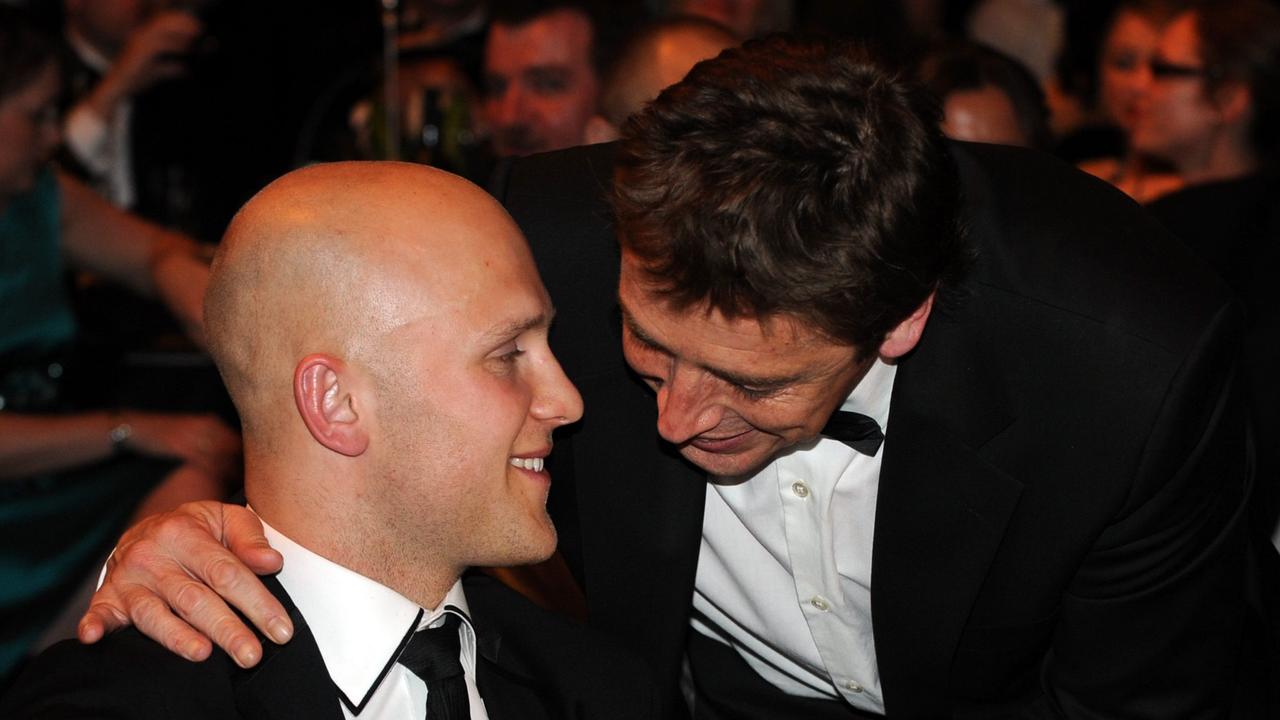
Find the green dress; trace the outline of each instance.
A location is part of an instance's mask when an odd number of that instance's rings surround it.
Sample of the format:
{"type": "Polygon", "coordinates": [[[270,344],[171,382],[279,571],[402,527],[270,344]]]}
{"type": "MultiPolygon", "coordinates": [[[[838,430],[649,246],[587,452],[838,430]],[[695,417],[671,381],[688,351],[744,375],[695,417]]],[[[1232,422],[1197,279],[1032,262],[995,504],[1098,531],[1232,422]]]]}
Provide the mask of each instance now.
{"type": "MultiPolygon", "coordinates": [[[[62,606],[68,596],[102,558],[141,498],[174,464],[124,455],[81,468],[14,479],[0,479],[0,686],[62,606]]],[[[30,192],[13,200],[0,214],[0,412],[53,413],[77,410],[64,391],[65,361],[77,331],[68,295],[60,239],[60,199],[56,175],[46,170],[30,192]]]]}

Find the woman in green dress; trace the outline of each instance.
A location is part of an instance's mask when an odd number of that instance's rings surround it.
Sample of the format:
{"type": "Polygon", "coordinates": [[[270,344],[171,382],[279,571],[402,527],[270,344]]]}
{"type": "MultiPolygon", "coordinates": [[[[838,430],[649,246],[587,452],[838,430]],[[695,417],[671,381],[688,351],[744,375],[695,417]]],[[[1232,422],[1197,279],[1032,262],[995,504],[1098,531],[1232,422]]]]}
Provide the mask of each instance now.
{"type": "Polygon", "coordinates": [[[69,350],[77,332],[66,289],[66,268],[85,269],[162,302],[199,343],[203,292],[208,273],[191,240],[116,210],[86,187],[58,172],[49,161],[60,140],[55,98],[59,89],[56,40],[18,11],[0,5],[0,687],[62,605],[128,520],[191,500],[220,496],[237,463],[238,437],[213,417],[80,408],[67,391],[69,350]]]}

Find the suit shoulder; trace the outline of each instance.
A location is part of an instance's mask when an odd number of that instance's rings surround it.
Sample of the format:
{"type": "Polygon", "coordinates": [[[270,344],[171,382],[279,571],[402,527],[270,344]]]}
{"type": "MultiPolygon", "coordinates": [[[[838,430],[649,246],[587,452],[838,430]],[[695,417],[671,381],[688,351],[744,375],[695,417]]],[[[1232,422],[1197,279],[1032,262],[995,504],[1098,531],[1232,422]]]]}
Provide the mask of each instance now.
{"type": "Polygon", "coordinates": [[[110,635],[94,645],[83,645],[74,640],[60,642],[36,657],[18,678],[0,706],[0,717],[53,719],[104,716],[124,718],[158,718],[175,717],[208,718],[236,717],[231,679],[237,668],[226,654],[217,649],[205,662],[193,663],[171,653],[162,646],[132,628],[110,635]]]}
{"type": "Polygon", "coordinates": [[[979,258],[969,281],[1054,310],[1094,320],[1110,329],[1142,337],[1164,347],[1186,347],[1231,301],[1231,292],[1192,252],[1135,202],[1111,186],[1046,154],[1016,148],[958,143],[952,149],[960,171],[968,233],[979,258]]]}

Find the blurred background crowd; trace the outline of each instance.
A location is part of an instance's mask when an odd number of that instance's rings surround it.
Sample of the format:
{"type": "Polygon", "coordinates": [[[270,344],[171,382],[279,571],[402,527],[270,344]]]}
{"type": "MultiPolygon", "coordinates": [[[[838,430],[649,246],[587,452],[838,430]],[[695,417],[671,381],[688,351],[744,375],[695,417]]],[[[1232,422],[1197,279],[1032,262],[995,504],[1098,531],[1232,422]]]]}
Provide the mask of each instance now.
{"type": "Polygon", "coordinates": [[[199,299],[211,250],[236,208],[271,179],[307,163],[345,159],[400,159],[436,165],[485,186],[503,158],[615,139],[626,118],[699,61],[754,36],[780,31],[825,33],[861,39],[934,91],[945,113],[944,132],[958,139],[1027,146],[1057,155],[1141,202],[1227,280],[1241,296],[1251,325],[1244,367],[1258,436],[1262,523],[1274,520],[1278,406],[1274,375],[1280,323],[1270,279],[1280,264],[1280,3],[1264,0],[624,0],[609,2],[537,0],[271,0],[12,0],[0,3],[0,683],[51,625],[50,637],[69,634],[56,617],[82,590],[122,525],[138,514],[235,491],[237,451],[234,414],[200,345],[199,299]]]}

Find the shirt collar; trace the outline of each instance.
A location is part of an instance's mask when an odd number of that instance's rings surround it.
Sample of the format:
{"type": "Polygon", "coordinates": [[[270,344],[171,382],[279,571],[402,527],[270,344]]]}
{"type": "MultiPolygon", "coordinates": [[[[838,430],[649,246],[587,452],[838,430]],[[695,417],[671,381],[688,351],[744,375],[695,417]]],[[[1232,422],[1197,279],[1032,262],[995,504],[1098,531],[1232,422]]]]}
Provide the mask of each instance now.
{"type": "Polygon", "coordinates": [[[875,420],[880,426],[882,432],[887,434],[891,396],[897,369],[896,365],[886,364],[877,357],[866,374],[857,384],[841,406],[841,410],[861,413],[875,420]]]}
{"type": "Polygon", "coordinates": [[[475,634],[461,580],[454,583],[437,609],[425,609],[386,586],[318,555],[288,538],[263,521],[264,532],[271,546],[283,555],[284,565],[277,578],[304,617],[315,639],[325,665],[344,702],[354,714],[362,709],[384,678],[415,631],[440,625],[446,612],[456,614],[463,620],[460,626],[463,668],[475,672],[475,634]]]}

